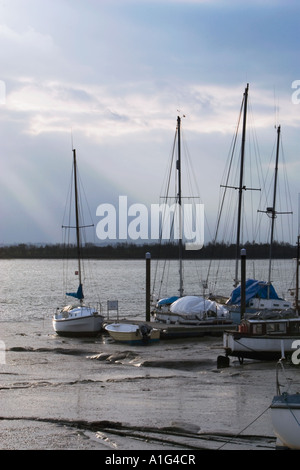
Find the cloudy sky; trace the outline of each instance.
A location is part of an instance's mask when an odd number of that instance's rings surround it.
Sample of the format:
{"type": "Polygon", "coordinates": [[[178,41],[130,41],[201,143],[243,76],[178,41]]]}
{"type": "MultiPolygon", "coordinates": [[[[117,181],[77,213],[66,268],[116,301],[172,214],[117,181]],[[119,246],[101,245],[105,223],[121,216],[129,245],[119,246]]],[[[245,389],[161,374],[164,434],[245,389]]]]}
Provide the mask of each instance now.
{"type": "Polygon", "coordinates": [[[281,124],[285,158],[295,214],[300,190],[300,106],[294,82],[300,79],[299,59],[300,39],[299,29],[300,3],[296,0],[153,0],[0,0],[0,121],[0,217],[0,243],[55,243],[61,241],[61,226],[70,177],[72,157],[72,140],[77,152],[79,169],[93,217],[99,204],[117,202],[120,195],[127,195],[129,203],[154,204],[158,202],[174,136],[178,112],[185,115],[183,128],[207,216],[213,225],[216,219],[220,184],[236,123],[245,86],[249,83],[249,95],[260,153],[269,159],[275,139],[274,125],[281,124]]]}

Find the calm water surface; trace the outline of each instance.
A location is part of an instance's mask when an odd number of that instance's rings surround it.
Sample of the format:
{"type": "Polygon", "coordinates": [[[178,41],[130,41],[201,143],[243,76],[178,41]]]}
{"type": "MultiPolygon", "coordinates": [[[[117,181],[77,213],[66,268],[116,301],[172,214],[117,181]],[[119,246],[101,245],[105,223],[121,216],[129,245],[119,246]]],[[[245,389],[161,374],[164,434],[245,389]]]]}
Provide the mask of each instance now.
{"type": "MultiPolygon", "coordinates": [[[[50,318],[57,307],[73,301],[71,297],[66,298],[64,294],[67,290],[76,291],[78,279],[75,275],[76,261],[69,262],[69,267],[72,272],[71,285],[67,285],[65,281],[66,269],[62,260],[25,260],[0,260],[0,280],[1,284],[0,305],[1,321],[13,320],[40,319],[50,318]]],[[[145,284],[146,266],[144,260],[92,260],[85,266],[84,279],[84,286],[85,298],[87,302],[101,302],[103,312],[107,313],[107,300],[118,300],[120,316],[144,318],[145,306],[145,284]]],[[[209,261],[189,261],[184,263],[184,278],[185,294],[201,294],[211,292],[228,296],[233,288],[234,264],[233,260],[223,261],[220,265],[216,262],[211,266],[208,287],[205,291],[202,284],[207,277],[209,261]]],[[[154,299],[170,295],[175,295],[178,291],[178,261],[170,261],[168,266],[158,265],[156,260],[151,260],[151,292],[154,292],[154,299]],[[162,283],[163,271],[166,282],[162,283]]],[[[289,288],[294,287],[295,271],[295,260],[290,260],[274,261],[274,267],[272,271],[272,280],[279,295],[287,297],[289,288]]],[[[247,264],[247,277],[267,280],[268,276],[268,262],[264,260],[253,261],[249,260],[247,264]]]]}

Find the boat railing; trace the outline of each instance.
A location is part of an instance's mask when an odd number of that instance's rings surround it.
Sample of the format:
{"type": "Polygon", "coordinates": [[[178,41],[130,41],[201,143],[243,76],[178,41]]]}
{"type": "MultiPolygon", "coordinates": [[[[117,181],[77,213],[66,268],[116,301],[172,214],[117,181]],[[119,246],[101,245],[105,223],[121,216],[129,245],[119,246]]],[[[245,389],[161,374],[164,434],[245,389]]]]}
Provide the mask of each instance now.
{"type": "MultiPolygon", "coordinates": [[[[98,314],[103,315],[103,309],[102,305],[100,301],[96,302],[86,302],[84,303],[84,307],[91,310],[92,311],[96,312],[98,314]]],[[[76,306],[70,306],[71,309],[76,308],[76,306]]]]}
{"type": "Polygon", "coordinates": [[[92,305],[89,304],[88,307],[91,308],[92,308],[98,312],[96,313],[103,314],[103,308],[101,302],[97,302],[92,305]]]}

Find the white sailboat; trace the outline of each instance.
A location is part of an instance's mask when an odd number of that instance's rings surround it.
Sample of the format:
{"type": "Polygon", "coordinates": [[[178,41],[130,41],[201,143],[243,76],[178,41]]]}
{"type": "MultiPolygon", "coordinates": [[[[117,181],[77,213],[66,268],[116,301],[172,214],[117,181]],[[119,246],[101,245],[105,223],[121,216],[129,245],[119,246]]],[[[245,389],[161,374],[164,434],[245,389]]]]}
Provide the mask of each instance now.
{"type": "MultiPolygon", "coordinates": [[[[280,298],[274,288],[271,281],[273,254],[274,231],[275,225],[275,220],[278,214],[287,214],[291,212],[278,212],[276,209],[277,183],[279,154],[281,130],[281,126],[278,126],[277,131],[277,146],[275,166],[274,186],[273,195],[273,204],[264,211],[257,211],[266,213],[271,219],[271,224],[269,250],[269,258],[268,281],[247,280],[247,286],[248,292],[246,304],[250,312],[265,310],[283,310],[292,307],[292,303],[283,298],[280,298]]],[[[236,305],[240,303],[240,286],[238,286],[232,293],[227,303],[231,305],[236,305]]]]}
{"type": "MultiPolygon", "coordinates": [[[[175,295],[158,299],[152,313],[155,321],[168,324],[193,325],[222,324],[232,324],[227,307],[216,302],[206,299],[202,296],[194,295],[184,295],[183,268],[183,250],[181,210],[182,204],[181,159],[181,119],[178,115],[177,120],[176,136],[177,140],[176,180],[177,191],[175,200],[178,210],[176,223],[178,223],[177,230],[179,234],[178,240],[179,280],[179,284],[178,293],[175,295]]],[[[176,147],[174,144],[172,159],[175,153],[176,147]]],[[[169,175],[168,181],[170,182],[171,175],[169,175]]],[[[170,198],[167,193],[166,200],[170,198]]],[[[171,173],[172,165],[171,166],[170,173],[171,173]]]]}
{"type": "MultiPolygon", "coordinates": [[[[291,354],[293,341],[300,339],[300,318],[297,311],[293,310],[291,303],[278,297],[271,283],[272,246],[273,242],[274,225],[277,212],[275,208],[278,165],[280,134],[280,125],[277,130],[277,145],[273,201],[273,206],[266,210],[271,213],[271,232],[269,266],[269,282],[261,283],[250,280],[241,284],[241,286],[233,291],[231,299],[238,298],[241,306],[241,321],[238,331],[234,332],[224,332],[223,339],[223,345],[227,356],[236,356],[242,363],[244,358],[263,360],[277,360],[281,358],[282,350],[287,354],[291,354]],[[251,313],[248,311],[247,315],[246,305],[250,306],[251,313]],[[244,302],[240,301],[243,295],[244,302]]],[[[299,268],[299,260],[297,260],[297,273],[299,268]]],[[[298,295],[298,285],[296,289],[298,295]]]]}
{"type": "MultiPolygon", "coordinates": [[[[268,281],[254,278],[247,279],[246,288],[245,305],[241,306],[241,287],[239,278],[241,243],[242,226],[246,224],[246,220],[243,224],[243,214],[250,220],[253,214],[248,213],[249,209],[243,196],[245,191],[260,191],[260,188],[255,188],[246,186],[245,181],[247,159],[245,158],[248,104],[249,84],[247,84],[243,97],[238,123],[229,165],[229,169],[226,175],[225,184],[220,186],[223,188],[223,193],[220,203],[220,208],[214,240],[214,244],[217,244],[221,223],[221,217],[223,217],[225,210],[225,195],[227,198],[227,192],[233,189],[238,191],[237,212],[237,216],[235,216],[235,209],[231,207],[227,209],[225,225],[227,230],[230,225],[227,219],[231,211],[236,218],[235,261],[234,288],[230,296],[222,295],[223,296],[212,295],[211,299],[221,297],[225,303],[236,323],[240,322],[244,314],[253,314],[262,310],[275,311],[285,310],[292,307],[292,303],[278,295],[272,283],[271,278],[273,255],[273,244],[275,220],[278,214],[284,214],[276,210],[278,162],[280,138],[280,125],[277,129],[277,146],[274,185],[273,200],[272,207],[267,207],[266,211],[256,211],[266,213],[271,220],[269,251],[269,264],[268,281]],[[242,122],[241,145],[239,156],[239,172],[238,176],[239,180],[237,185],[231,178],[236,174],[233,170],[233,154],[236,153],[236,145],[238,133],[241,120],[242,122]]],[[[207,284],[210,274],[210,266],[207,276],[207,284]]],[[[261,179],[261,174],[256,176],[261,179]]]]}
{"type": "Polygon", "coordinates": [[[64,227],[67,228],[76,228],[76,242],[78,269],[75,274],[78,275],[79,286],[76,292],[65,293],[67,295],[77,299],[78,304],[74,306],[72,305],[68,305],[62,308],[58,308],[53,317],[52,321],[53,327],[56,333],[63,336],[95,336],[101,331],[104,319],[104,318],[100,313],[100,305],[93,307],[84,304],[83,300],[84,298],[82,276],[82,264],[81,239],[80,234],[83,227],[80,223],[79,216],[80,212],[79,207],[77,170],[76,153],[76,149],[73,149],[73,173],[74,179],[75,215],[76,223],[75,227],[64,227]]]}

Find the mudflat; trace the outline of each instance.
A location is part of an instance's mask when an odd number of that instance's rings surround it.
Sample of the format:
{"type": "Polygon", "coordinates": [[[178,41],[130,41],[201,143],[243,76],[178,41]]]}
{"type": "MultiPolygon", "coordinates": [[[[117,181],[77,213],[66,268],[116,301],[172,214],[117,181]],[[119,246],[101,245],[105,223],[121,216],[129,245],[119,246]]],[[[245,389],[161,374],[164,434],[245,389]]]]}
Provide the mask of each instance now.
{"type": "Polygon", "coordinates": [[[217,357],[223,353],[221,337],[203,337],[198,339],[162,340],[157,343],[144,346],[133,346],[114,342],[104,333],[95,338],[63,338],[53,333],[51,321],[37,320],[26,322],[0,322],[0,328],[2,345],[0,371],[0,450],[100,450],[112,452],[136,450],[186,450],[190,452],[206,449],[241,450],[258,449],[274,450],[276,445],[269,408],[276,390],[275,373],[276,363],[245,361],[243,365],[232,359],[229,368],[217,368],[217,357]]]}

